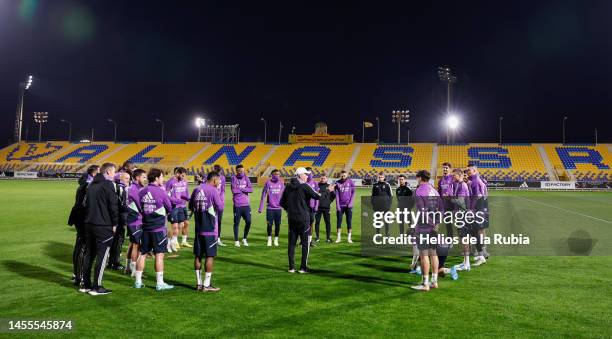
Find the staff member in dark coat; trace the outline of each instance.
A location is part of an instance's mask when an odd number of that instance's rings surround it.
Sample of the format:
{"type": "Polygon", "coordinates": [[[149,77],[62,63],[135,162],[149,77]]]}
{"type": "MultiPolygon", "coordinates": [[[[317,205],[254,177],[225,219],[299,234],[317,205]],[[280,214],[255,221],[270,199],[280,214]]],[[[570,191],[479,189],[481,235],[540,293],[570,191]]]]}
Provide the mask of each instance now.
{"type": "MultiPolygon", "coordinates": [[[[310,202],[311,199],[320,200],[320,194],[307,184],[309,171],[302,167],[296,170],[296,177],[291,179],[290,183],[286,186],[281,199],[280,204],[286,211],[288,216],[289,230],[288,255],[289,263],[289,273],[295,273],[295,248],[298,236],[300,238],[302,250],[301,264],[299,273],[308,273],[308,261],[310,238],[310,213],[311,215],[310,202]]],[[[335,185],[329,185],[328,190],[333,191],[335,185]]]]}
{"type": "Polygon", "coordinates": [[[79,186],[76,191],[75,202],[70,214],[68,221],[68,225],[76,227],[76,236],[75,245],[73,251],[73,277],[74,285],[80,287],[82,282],[83,266],[85,262],[86,246],[86,236],[85,223],[86,209],[84,203],[87,187],[99,170],[99,165],[90,165],[88,168],[86,173],[78,179],[79,186]]]}
{"type": "Polygon", "coordinates": [[[323,217],[325,223],[326,235],[326,242],[331,243],[332,241],[330,235],[331,229],[330,212],[330,208],[331,204],[335,198],[335,192],[333,191],[329,192],[328,188],[330,185],[326,174],[323,174],[320,178],[318,185],[320,195],[321,195],[318,206],[315,216],[315,230],[316,236],[315,243],[319,243],[320,227],[321,217],[323,217]]]}
{"type": "Polygon", "coordinates": [[[79,291],[87,292],[91,295],[103,295],[112,292],[102,287],[103,273],[109,256],[110,248],[118,222],[118,200],[113,181],[115,174],[115,165],[110,163],[105,163],[88,187],[85,200],[86,208],[85,226],[87,235],[87,251],[89,255],[89,259],[84,268],[83,277],[83,288],[79,291]],[[91,270],[95,259],[96,264],[94,274],[94,282],[91,281],[91,270]]]}
{"type": "MultiPolygon", "coordinates": [[[[373,184],[372,188],[371,199],[372,206],[374,211],[378,211],[383,212],[389,211],[391,207],[393,194],[390,184],[385,180],[384,172],[380,172],[377,177],[377,182],[373,184]]],[[[389,225],[385,222],[385,235],[389,237],[389,225]]],[[[380,231],[377,229],[377,233],[380,231]]]]}
{"type": "MultiPolygon", "coordinates": [[[[398,186],[396,189],[397,202],[398,208],[402,210],[405,209],[410,210],[414,207],[414,202],[413,193],[409,186],[408,181],[405,175],[401,174],[398,177],[398,186]]],[[[400,234],[404,234],[404,223],[399,223],[400,234]]]]}

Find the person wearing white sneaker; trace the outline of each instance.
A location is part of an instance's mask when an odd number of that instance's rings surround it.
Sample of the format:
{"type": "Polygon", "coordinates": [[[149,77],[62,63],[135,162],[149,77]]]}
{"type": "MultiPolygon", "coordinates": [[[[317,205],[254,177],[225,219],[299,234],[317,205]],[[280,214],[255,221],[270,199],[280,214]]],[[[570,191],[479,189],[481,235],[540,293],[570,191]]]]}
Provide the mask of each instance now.
{"type": "Polygon", "coordinates": [[[235,241],[235,247],[241,247],[240,242],[241,241],[235,241]]]}
{"type": "Polygon", "coordinates": [[[135,276],[136,282],[135,287],[140,286],[147,254],[153,252],[155,256],[155,267],[157,282],[157,290],[164,290],[173,288],[173,286],[165,283],[163,280],[164,262],[164,254],[167,250],[169,240],[167,236],[166,223],[167,214],[172,210],[172,205],[169,197],[166,192],[162,187],[164,178],[161,170],[156,168],[151,168],[147,174],[148,186],[139,191],[139,202],[143,217],[142,234],[140,250],[141,254],[137,260],[135,276]]]}
{"type": "MultiPolygon", "coordinates": [[[[298,237],[301,241],[302,253],[300,270],[304,272],[308,272],[308,260],[310,245],[309,240],[310,215],[311,211],[310,206],[310,199],[320,199],[320,194],[314,190],[306,183],[309,173],[305,168],[301,167],[296,170],[296,177],[292,178],[290,182],[286,187],[281,198],[280,205],[287,213],[289,224],[289,233],[288,252],[289,272],[295,272],[295,249],[298,237]]],[[[333,192],[334,186],[330,185],[328,190],[333,192]]]]}
{"type": "Polygon", "coordinates": [[[240,220],[244,218],[245,224],[243,238],[243,245],[248,246],[247,240],[251,225],[251,211],[249,199],[249,194],[253,192],[252,184],[246,174],[243,165],[240,164],[236,166],[236,175],[231,177],[231,189],[233,194],[234,212],[233,226],[234,240],[239,241],[239,228],[240,220]]]}
{"type": "Polygon", "coordinates": [[[173,251],[178,251],[180,248],[178,236],[181,231],[184,236],[183,240],[186,242],[186,237],[187,231],[185,228],[185,222],[188,218],[188,212],[186,206],[186,204],[189,199],[189,191],[188,184],[185,178],[187,171],[184,167],[177,167],[174,171],[174,176],[165,183],[165,189],[173,206],[169,216],[169,220],[171,224],[171,228],[169,232],[170,243],[173,251]]]}
{"type": "Polygon", "coordinates": [[[280,228],[282,213],[282,208],[279,204],[284,188],[284,183],[280,176],[279,170],[275,169],[271,172],[271,177],[265,184],[262,190],[262,194],[258,211],[259,214],[261,214],[266,203],[266,212],[267,232],[268,238],[267,247],[272,246],[272,228],[274,225],[274,230],[275,242],[278,243],[278,237],[280,232],[280,228]]]}
{"type": "Polygon", "coordinates": [[[218,163],[213,166],[213,170],[219,175],[219,183],[216,188],[221,201],[220,205],[216,211],[218,224],[218,246],[222,247],[227,246],[221,241],[222,229],[222,220],[224,211],[225,201],[225,192],[226,180],[225,175],[222,168],[218,163]]]}
{"type": "Polygon", "coordinates": [[[214,258],[217,253],[218,231],[218,221],[216,217],[216,212],[220,203],[220,198],[217,192],[216,188],[219,182],[219,176],[216,172],[212,171],[207,176],[207,182],[200,185],[194,189],[189,204],[189,209],[193,211],[196,228],[196,237],[194,243],[194,268],[196,276],[196,288],[201,291],[208,292],[215,292],[219,290],[211,285],[211,281],[214,263],[214,258]],[[204,259],[205,278],[202,283],[202,259],[204,259]]]}
{"type": "Polygon", "coordinates": [[[488,192],[485,181],[480,176],[476,165],[470,164],[468,166],[467,173],[469,177],[470,205],[470,209],[476,213],[483,215],[485,218],[477,218],[471,227],[473,227],[472,232],[476,232],[475,236],[477,240],[476,247],[478,254],[475,260],[474,266],[479,266],[486,263],[485,255],[486,251],[484,247],[483,240],[486,235],[486,229],[489,228],[489,223],[488,219],[489,215],[488,206],[488,192]]]}
{"type": "Polygon", "coordinates": [[[279,242],[278,239],[279,241],[278,237],[275,237],[274,240],[274,246],[277,247],[279,246],[279,242]]]}
{"type": "Polygon", "coordinates": [[[140,247],[142,232],[142,215],[140,210],[139,195],[139,191],[144,187],[144,183],[146,179],[146,172],[141,169],[136,169],[132,174],[133,180],[131,185],[128,190],[128,205],[127,228],[130,243],[128,251],[129,268],[131,272],[131,276],[134,277],[136,269],[136,263],[140,254],[139,246],[140,247]]]}
{"type": "Polygon", "coordinates": [[[413,289],[424,291],[428,291],[432,287],[437,288],[439,265],[436,249],[437,247],[437,236],[436,227],[442,220],[435,220],[435,212],[440,211],[442,207],[440,198],[438,193],[433,186],[429,183],[430,175],[428,171],[424,170],[417,171],[418,186],[415,192],[415,198],[416,210],[421,212],[426,217],[423,219],[419,219],[415,227],[415,233],[417,246],[419,251],[422,270],[422,277],[423,279],[421,284],[413,287],[413,289]],[[430,266],[431,268],[431,284],[429,280],[430,266]]]}
{"type": "MultiPolygon", "coordinates": [[[[452,201],[455,212],[460,211],[466,211],[469,207],[469,189],[467,184],[464,180],[464,174],[462,170],[458,168],[453,170],[453,194],[452,201]]],[[[458,229],[459,236],[463,245],[464,262],[455,266],[458,271],[470,271],[470,245],[468,240],[470,236],[472,228],[471,224],[455,222],[455,225],[458,229]]]]}
{"type": "Polygon", "coordinates": [[[249,246],[248,242],[246,238],[245,237],[242,241],[242,246],[248,247],[249,246]]]}
{"type": "Polygon", "coordinates": [[[352,212],[355,196],[355,186],[352,180],[348,178],[348,174],[345,170],[341,171],[340,179],[334,184],[336,200],[337,218],[337,230],[338,236],[335,243],[341,242],[341,233],[343,217],[346,216],[346,220],[348,233],[348,242],[352,244],[352,212]]]}

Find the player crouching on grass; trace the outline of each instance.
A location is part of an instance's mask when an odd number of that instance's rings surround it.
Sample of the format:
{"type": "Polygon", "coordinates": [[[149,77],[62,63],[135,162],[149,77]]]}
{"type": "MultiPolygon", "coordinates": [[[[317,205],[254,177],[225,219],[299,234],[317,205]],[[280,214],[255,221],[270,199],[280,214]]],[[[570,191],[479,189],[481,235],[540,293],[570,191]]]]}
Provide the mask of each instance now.
{"type": "Polygon", "coordinates": [[[157,291],[172,289],[174,286],[165,283],[163,278],[164,262],[164,254],[167,250],[167,236],[166,221],[167,215],[172,209],[172,205],[166,191],[162,188],[163,182],[163,174],[161,170],[156,168],[151,168],[147,174],[148,186],[139,191],[139,195],[140,209],[143,215],[143,232],[141,241],[140,256],[137,261],[134,288],[143,288],[142,277],[147,253],[153,252],[155,256],[155,267],[157,284],[156,287],[157,291]]]}
{"type": "Polygon", "coordinates": [[[268,247],[272,246],[272,227],[274,224],[274,246],[279,246],[278,238],[279,236],[282,212],[282,208],[280,205],[280,201],[284,188],[284,183],[280,176],[279,170],[275,169],[271,172],[271,177],[265,184],[262,190],[262,194],[258,211],[261,215],[265,203],[267,203],[266,213],[267,229],[267,234],[268,238],[267,243],[268,247]]]}
{"type": "Polygon", "coordinates": [[[218,222],[216,212],[221,205],[221,200],[217,190],[220,180],[219,173],[212,171],[207,174],[206,182],[199,185],[193,190],[189,204],[189,209],[194,213],[196,228],[196,234],[194,242],[194,266],[197,284],[196,289],[203,292],[218,292],[219,288],[214,287],[211,283],[214,262],[214,258],[217,254],[218,234],[218,222]],[[204,264],[205,274],[204,281],[202,281],[202,258],[205,259],[204,264]]]}
{"type": "Polygon", "coordinates": [[[126,261],[130,261],[126,265],[126,274],[130,274],[134,277],[136,269],[136,263],[138,259],[140,251],[140,246],[142,234],[142,217],[139,200],[139,191],[144,188],[144,183],[146,179],[146,172],[141,169],[135,169],[132,175],[132,182],[128,190],[128,203],[127,226],[127,231],[129,238],[130,244],[128,249],[126,261]]]}
{"type": "Polygon", "coordinates": [[[428,291],[432,288],[438,288],[438,258],[436,250],[437,246],[435,242],[431,242],[437,240],[436,221],[433,216],[427,216],[427,212],[436,212],[440,210],[441,204],[438,192],[429,182],[430,178],[429,171],[422,170],[417,173],[418,186],[415,192],[416,199],[416,209],[425,216],[424,222],[418,222],[415,227],[415,233],[417,246],[419,251],[422,270],[422,283],[411,288],[422,291],[428,291]],[[431,283],[429,279],[429,272],[430,264],[432,274],[431,283]]]}

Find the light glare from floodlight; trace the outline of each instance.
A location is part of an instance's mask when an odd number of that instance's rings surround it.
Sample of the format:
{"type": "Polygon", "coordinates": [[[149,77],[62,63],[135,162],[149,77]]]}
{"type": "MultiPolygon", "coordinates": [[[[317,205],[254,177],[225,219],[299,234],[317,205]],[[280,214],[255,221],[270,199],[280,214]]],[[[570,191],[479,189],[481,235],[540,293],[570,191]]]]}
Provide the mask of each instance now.
{"type": "Polygon", "coordinates": [[[446,122],[448,127],[453,130],[458,128],[459,124],[459,120],[457,116],[453,115],[451,115],[448,117],[446,122]]]}
{"type": "Polygon", "coordinates": [[[201,128],[205,126],[206,122],[206,120],[204,118],[198,117],[195,119],[195,123],[196,127],[201,128]]]}

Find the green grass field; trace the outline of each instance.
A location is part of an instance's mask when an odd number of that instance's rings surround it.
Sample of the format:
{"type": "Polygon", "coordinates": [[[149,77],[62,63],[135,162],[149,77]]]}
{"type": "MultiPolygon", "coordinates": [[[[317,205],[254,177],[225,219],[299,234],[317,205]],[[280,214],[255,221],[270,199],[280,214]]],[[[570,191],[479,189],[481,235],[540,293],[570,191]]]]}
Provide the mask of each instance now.
{"type": "MultiPolygon", "coordinates": [[[[426,293],[413,291],[408,286],[419,281],[420,277],[407,274],[409,258],[360,256],[359,244],[323,245],[312,250],[309,264],[313,272],[308,275],[286,273],[286,223],[281,230],[281,248],[265,247],[265,217],[255,212],[259,199],[259,188],[251,197],[254,219],[248,248],[220,247],[213,278],[215,285],[223,289],[216,295],[194,292],[193,257],[189,249],[182,249],[178,257],[166,259],[165,280],[177,286],[174,290],[159,293],[154,290],[153,262],[147,260],[145,290],[134,290],[129,276],[107,271],[104,285],[114,291],[111,295],[95,297],[78,293],[71,284],[71,255],[75,232],[65,224],[73,199],[76,183],[62,182],[0,181],[0,205],[3,209],[1,232],[3,239],[0,260],[1,318],[72,319],[75,325],[74,334],[84,337],[165,337],[169,336],[238,337],[343,337],[347,336],[382,337],[612,337],[609,321],[612,317],[612,257],[494,257],[485,265],[462,275],[458,281],[441,280],[440,289],[426,293]]],[[[519,193],[495,192],[491,195],[552,196],[571,196],[583,202],[593,201],[593,216],[600,212],[602,198],[611,200],[612,193],[519,193]]],[[[223,225],[226,244],[231,240],[230,213],[226,212],[223,225]]],[[[360,220],[357,212],[353,220],[357,241],[360,220]]],[[[582,211],[588,210],[589,204],[583,203],[582,211]]]]}

